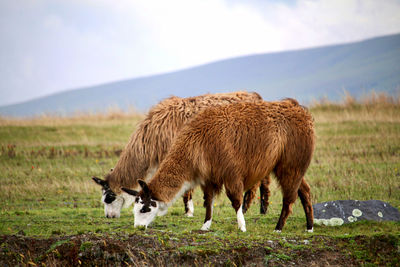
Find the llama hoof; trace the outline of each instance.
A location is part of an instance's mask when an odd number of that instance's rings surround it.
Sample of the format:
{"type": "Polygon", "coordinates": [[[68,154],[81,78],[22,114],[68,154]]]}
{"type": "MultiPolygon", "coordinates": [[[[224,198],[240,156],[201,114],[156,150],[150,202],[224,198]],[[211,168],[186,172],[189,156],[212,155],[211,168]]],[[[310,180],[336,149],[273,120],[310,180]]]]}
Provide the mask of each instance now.
{"type": "Polygon", "coordinates": [[[244,226],[238,228],[243,232],[246,232],[246,227],[244,226]]]}
{"type": "Polygon", "coordinates": [[[246,232],[246,229],[245,222],[242,210],[242,207],[240,207],[237,212],[237,215],[238,227],[242,232],[246,232]]]}
{"type": "Polygon", "coordinates": [[[186,214],[187,217],[193,217],[194,211],[194,205],[192,199],[190,199],[187,204],[188,205],[187,209],[188,207],[186,214]]]}
{"type": "Polygon", "coordinates": [[[313,228],[309,229],[307,229],[306,232],[311,233],[313,233],[313,228]]]}
{"type": "Polygon", "coordinates": [[[203,224],[203,225],[201,229],[203,231],[208,231],[210,228],[211,224],[211,220],[207,221],[203,224]]]}
{"type": "Polygon", "coordinates": [[[194,214],[193,213],[189,211],[190,212],[188,212],[184,215],[187,217],[194,217],[194,214]]]}
{"type": "Polygon", "coordinates": [[[203,225],[200,230],[203,231],[208,231],[209,229],[203,225]]]}
{"type": "Polygon", "coordinates": [[[273,232],[277,233],[281,233],[281,230],[274,230],[273,232]]]}

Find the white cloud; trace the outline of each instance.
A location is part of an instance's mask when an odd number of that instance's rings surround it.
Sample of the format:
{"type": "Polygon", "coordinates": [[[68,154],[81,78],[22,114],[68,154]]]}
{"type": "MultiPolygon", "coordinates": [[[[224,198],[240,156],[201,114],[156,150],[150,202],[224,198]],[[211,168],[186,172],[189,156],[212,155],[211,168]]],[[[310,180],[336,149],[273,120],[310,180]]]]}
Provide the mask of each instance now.
{"type": "Polygon", "coordinates": [[[267,14],[264,18],[267,23],[277,28],[282,34],[282,50],[297,48],[315,46],[329,44],[355,41],[379,35],[383,35],[397,33],[400,31],[400,16],[398,16],[400,9],[400,2],[395,0],[382,1],[368,0],[321,0],[317,1],[313,0],[299,1],[296,6],[279,5],[274,7],[268,6],[268,8],[276,10],[271,18],[267,14]]]}
{"type": "Polygon", "coordinates": [[[400,32],[400,1],[392,0],[379,1],[373,0],[334,0],[276,1],[182,0],[117,0],[58,0],[22,0],[0,2],[0,80],[0,104],[15,102],[65,89],[76,88],[93,84],[175,70],[220,59],[243,55],[354,41],[375,36],[400,32]]]}

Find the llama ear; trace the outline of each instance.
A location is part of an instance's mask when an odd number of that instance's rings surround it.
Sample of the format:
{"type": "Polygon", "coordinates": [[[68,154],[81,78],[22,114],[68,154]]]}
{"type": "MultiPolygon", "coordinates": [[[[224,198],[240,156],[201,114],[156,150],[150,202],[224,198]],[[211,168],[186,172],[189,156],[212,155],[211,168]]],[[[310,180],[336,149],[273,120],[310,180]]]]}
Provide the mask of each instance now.
{"type": "Polygon", "coordinates": [[[139,185],[142,187],[143,191],[146,195],[150,195],[150,190],[147,185],[145,181],[142,180],[138,180],[139,185]]]}
{"type": "Polygon", "coordinates": [[[131,195],[136,196],[138,195],[138,192],[137,191],[126,188],[121,188],[123,191],[131,195]]]}
{"type": "Polygon", "coordinates": [[[108,187],[108,182],[96,177],[92,177],[92,178],[94,181],[95,182],[104,188],[108,187]]]}

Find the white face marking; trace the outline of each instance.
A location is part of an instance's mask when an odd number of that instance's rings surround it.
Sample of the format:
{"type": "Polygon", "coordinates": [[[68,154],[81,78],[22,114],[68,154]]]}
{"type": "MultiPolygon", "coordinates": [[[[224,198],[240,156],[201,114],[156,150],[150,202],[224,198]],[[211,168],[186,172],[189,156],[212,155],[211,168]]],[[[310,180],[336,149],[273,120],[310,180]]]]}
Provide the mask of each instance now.
{"type": "Polygon", "coordinates": [[[142,212],[142,209],[144,206],[143,202],[141,198],[139,198],[139,202],[135,202],[133,210],[134,216],[134,227],[143,226],[147,227],[155,218],[159,212],[160,205],[160,201],[151,200],[156,203],[156,207],[154,207],[150,205],[149,207],[150,211],[146,212],[142,212]]]}
{"type": "Polygon", "coordinates": [[[109,218],[119,218],[120,216],[120,212],[122,208],[124,202],[122,197],[121,196],[117,196],[115,200],[113,202],[109,203],[105,203],[104,200],[105,197],[103,195],[102,199],[103,205],[104,203],[104,208],[105,216],[109,218]]]}
{"type": "Polygon", "coordinates": [[[110,203],[106,203],[105,200],[106,196],[104,193],[104,189],[103,191],[103,195],[101,200],[104,205],[104,209],[105,215],[108,218],[119,218],[120,216],[121,209],[129,207],[135,201],[135,197],[128,194],[124,192],[121,194],[116,196],[115,200],[110,203]]]}
{"type": "Polygon", "coordinates": [[[166,214],[168,207],[174,203],[178,197],[182,196],[184,192],[185,192],[189,189],[193,188],[194,184],[188,182],[184,182],[180,190],[175,196],[171,202],[167,203],[151,199],[156,203],[156,207],[149,206],[150,211],[145,212],[141,212],[142,208],[145,206],[143,202],[140,197],[138,202],[135,202],[133,210],[134,216],[134,225],[135,227],[139,226],[143,226],[147,227],[155,218],[157,216],[162,216],[166,214]]]}
{"type": "Polygon", "coordinates": [[[237,212],[237,216],[238,226],[241,231],[246,232],[246,229],[244,217],[242,210],[242,206],[241,205],[237,212]]]}
{"type": "Polygon", "coordinates": [[[187,217],[193,217],[194,215],[193,216],[194,212],[194,207],[192,199],[190,199],[187,204],[188,206],[188,210],[186,214],[187,217]]]}
{"type": "Polygon", "coordinates": [[[119,218],[120,216],[120,212],[124,203],[124,200],[122,196],[121,195],[117,195],[115,199],[115,200],[110,203],[106,203],[105,200],[106,196],[104,193],[101,200],[104,205],[104,209],[105,215],[107,218],[119,218]]]}

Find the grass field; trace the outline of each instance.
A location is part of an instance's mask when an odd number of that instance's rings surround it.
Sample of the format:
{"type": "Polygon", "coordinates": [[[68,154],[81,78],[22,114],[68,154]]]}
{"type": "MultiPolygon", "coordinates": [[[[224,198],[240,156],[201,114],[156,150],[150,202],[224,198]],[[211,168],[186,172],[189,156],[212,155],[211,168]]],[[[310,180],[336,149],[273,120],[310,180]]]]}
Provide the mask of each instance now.
{"type": "MultiPolygon", "coordinates": [[[[56,236],[87,235],[106,236],[137,235],[154,238],[165,248],[174,246],[175,251],[183,253],[201,253],[212,250],[216,251],[240,244],[247,247],[267,241],[294,240],[314,240],[321,238],[355,240],[359,235],[372,238],[384,235],[394,239],[394,247],[398,247],[393,264],[400,263],[400,223],[388,222],[381,223],[361,222],[337,227],[315,226],[313,234],[305,233],[305,218],[301,203],[297,201],[282,233],[273,233],[281,208],[281,193],[273,181],[271,188],[271,203],[267,215],[258,215],[259,206],[257,200],[245,216],[248,231],[244,234],[237,229],[236,216],[226,196],[222,194],[215,202],[213,221],[210,232],[199,232],[204,218],[201,190],[196,190],[194,201],[195,207],[195,218],[184,218],[182,201],[178,200],[170,209],[166,216],[157,218],[147,231],[133,228],[132,208],[123,210],[120,219],[108,219],[104,217],[100,188],[91,180],[92,176],[103,177],[115,164],[121,151],[143,115],[137,114],[112,113],[104,115],[83,115],[70,118],[59,118],[45,117],[28,120],[0,119],[0,231],[0,235],[18,235],[39,238],[48,238],[56,236]],[[175,246],[174,240],[187,240],[175,246]]],[[[400,208],[400,103],[362,103],[347,101],[341,104],[324,103],[313,105],[310,110],[315,120],[317,143],[315,153],[306,177],[312,189],[312,203],[342,199],[355,199],[360,200],[377,199],[389,202],[393,207],[400,208]]],[[[303,244],[294,245],[290,243],[279,245],[282,249],[264,257],[264,261],[282,263],[295,257],[286,251],[292,246],[297,246],[292,250],[308,248],[303,244]]],[[[377,255],[365,255],[364,251],[348,242],[340,248],[357,253],[360,249],[359,263],[382,263],[377,255]]],[[[25,255],[19,262],[36,264],[40,260],[30,259],[25,255]]]]}

